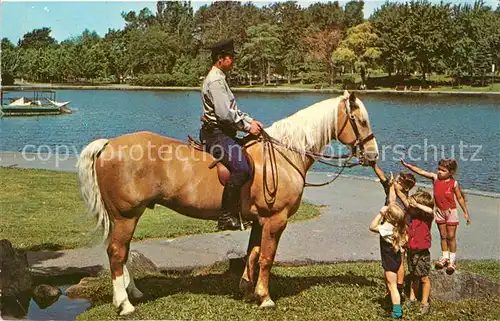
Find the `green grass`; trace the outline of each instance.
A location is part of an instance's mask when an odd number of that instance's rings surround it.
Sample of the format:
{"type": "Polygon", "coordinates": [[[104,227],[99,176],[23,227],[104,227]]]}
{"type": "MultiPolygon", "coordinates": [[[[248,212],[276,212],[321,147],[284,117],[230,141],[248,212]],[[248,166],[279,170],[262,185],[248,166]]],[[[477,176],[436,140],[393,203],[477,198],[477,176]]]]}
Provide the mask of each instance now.
{"type": "MultiPolygon", "coordinates": [[[[384,320],[387,312],[381,304],[385,291],[383,280],[383,271],[379,262],[371,263],[342,263],[326,265],[312,265],[297,267],[275,266],[272,271],[270,286],[271,295],[277,304],[276,310],[259,310],[255,303],[244,303],[238,292],[239,273],[229,272],[227,261],[208,268],[197,269],[189,273],[173,272],[148,276],[136,281],[137,285],[151,300],[135,304],[137,312],[125,318],[131,320],[144,319],[222,320],[384,320]]],[[[465,300],[457,302],[445,302],[433,299],[431,314],[424,320],[498,320],[500,316],[500,297],[489,297],[484,299],[465,300]]],[[[112,287],[108,274],[102,275],[97,287],[92,292],[97,300],[92,308],[78,316],[77,320],[125,319],[117,316],[115,308],[111,303],[112,287]]],[[[461,263],[461,269],[482,273],[496,280],[500,280],[500,261],[484,261],[461,263]]],[[[417,311],[404,308],[404,320],[422,320],[417,311]]]]}
{"type": "MultiPolygon", "coordinates": [[[[496,82],[491,86],[489,84],[483,87],[479,87],[467,85],[461,85],[460,88],[450,86],[454,78],[446,75],[431,74],[427,76],[427,86],[432,85],[432,90],[422,89],[422,92],[444,91],[449,92],[500,92],[500,78],[496,77],[496,82]]],[[[371,73],[369,81],[370,85],[374,87],[375,90],[388,91],[394,91],[396,84],[401,85],[406,84],[409,88],[410,82],[417,87],[420,83],[424,87],[422,80],[420,75],[408,77],[400,80],[392,80],[388,86],[386,79],[388,75],[385,73],[371,73]]],[[[290,84],[285,83],[281,83],[277,86],[273,84],[267,86],[257,83],[253,86],[241,86],[238,88],[264,88],[268,89],[279,88],[309,89],[313,89],[317,86],[323,85],[322,89],[333,89],[340,90],[344,88],[339,78],[332,88],[328,83],[321,83],[301,84],[296,81],[290,84]]],[[[361,78],[359,74],[345,74],[346,77],[350,77],[359,85],[361,81],[361,78]]],[[[486,80],[490,81],[492,77],[486,77],[486,80]]]]}
{"type": "MultiPolygon", "coordinates": [[[[54,250],[67,249],[88,246],[100,241],[102,234],[100,229],[94,233],[95,219],[87,215],[86,207],[80,198],[78,182],[76,173],[61,172],[42,170],[7,168],[0,168],[0,233],[2,238],[9,239],[16,248],[27,250],[54,250]]],[[[153,210],[147,210],[140,220],[133,240],[139,240],[149,238],[170,238],[185,235],[216,232],[216,222],[189,218],[164,207],[158,206],[153,210]]],[[[320,208],[304,202],[295,215],[291,217],[291,222],[313,218],[320,214],[320,208]]]]}
{"type": "Polygon", "coordinates": [[[464,85],[459,88],[454,88],[450,86],[444,86],[432,89],[431,91],[440,91],[461,92],[500,92],[500,83],[496,83],[492,86],[480,87],[474,87],[466,85],[464,85]]]}

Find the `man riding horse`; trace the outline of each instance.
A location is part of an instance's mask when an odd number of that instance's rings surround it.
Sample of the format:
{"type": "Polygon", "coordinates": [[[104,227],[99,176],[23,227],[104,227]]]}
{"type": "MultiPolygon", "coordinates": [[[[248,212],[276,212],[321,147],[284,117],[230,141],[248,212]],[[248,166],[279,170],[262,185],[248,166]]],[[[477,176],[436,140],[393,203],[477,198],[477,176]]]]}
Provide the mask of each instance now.
{"type": "Polygon", "coordinates": [[[234,54],[233,40],[225,40],[210,46],[213,66],[203,82],[201,92],[201,96],[203,108],[202,126],[200,130],[200,138],[211,154],[230,170],[229,179],[223,190],[221,209],[217,227],[222,230],[237,230],[242,228],[239,216],[241,188],[250,178],[251,174],[250,164],[236,138],[237,131],[249,132],[254,135],[260,135],[262,124],[239,110],[234,97],[226,80],[226,73],[233,68],[234,54]]]}

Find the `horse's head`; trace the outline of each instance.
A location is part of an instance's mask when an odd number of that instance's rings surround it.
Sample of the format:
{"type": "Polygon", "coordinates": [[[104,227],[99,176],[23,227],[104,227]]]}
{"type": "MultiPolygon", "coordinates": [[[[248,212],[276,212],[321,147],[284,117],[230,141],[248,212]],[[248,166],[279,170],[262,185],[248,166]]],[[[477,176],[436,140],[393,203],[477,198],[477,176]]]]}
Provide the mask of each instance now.
{"type": "Polygon", "coordinates": [[[376,140],[372,132],[367,111],[361,100],[356,97],[354,93],[349,94],[346,90],[344,93],[344,97],[339,106],[337,124],[337,139],[342,143],[350,147],[356,157],[358,157],[363,166],[368,166],[377,160],[379,154],[376,140]]]}

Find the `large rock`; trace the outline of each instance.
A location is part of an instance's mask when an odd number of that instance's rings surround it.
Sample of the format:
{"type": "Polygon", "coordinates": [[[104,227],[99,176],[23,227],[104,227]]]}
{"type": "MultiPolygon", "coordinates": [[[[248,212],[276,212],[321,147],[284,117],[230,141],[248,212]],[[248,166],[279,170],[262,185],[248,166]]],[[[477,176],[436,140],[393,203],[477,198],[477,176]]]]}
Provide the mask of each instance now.
{"type": "Polygon", "coordinates": [[[42,310],[50,306],[57,301],[62,292],[59,288],[51,285],[41,284],[36,287],[33,292],[33,299],[42,310]]]}
{"type": "Polygon", "coordinates": [[[64,293],[68,298],[73,299],[85,299],[89,300],[96,299],[96,294],[103,285],[102,278],[96,277],[83,277],[79,283],[68,288],[64,293]]]}
{"type": "Polygon", "coordinates": [[[28,264],[26,253],[15,250],[10,241],[3,239],[0,242],[0,289],[1,293],[0,300],[0,308],[2,316],[11,316],[21,318],[26,315],[31,295],[32,283],[32,279],[28,264]]]}
{"type": "MultiPolygon", "coordinates": [[[[65,295],[71,299],[78,299],[99,300],[103,295],[108,295],[112,288],[111,279],[109,272],[106,275],[105,280],[110,284],[103,284],[103,277],[85,277],[81,279],[79,283],[70,287],[65,291],[65,295]]],[[[138,251],[132,250],[129,255],[129,259],[127,265],[128,269],[132,274],[135,279],[141,278],[148,275],[159,273],[159,270],[155,264],[138,251]]]]}
{"type": "Polygon", "coordinates": [[[127,265],[128,269],[133,275],[135,279],[143,277],[150,274],[154,274],[159,272],[158,267],[150,260],[141,253],[135,250],[131,250],[129,254],[129,259],[127,265]]]}
{"type": "Polygon", "coordinates": [[[430,275],[431,285],[431,296],[440,300],[453,301],[491,296],[492,295],[500,295],[500,283],[497,283],[483,276],[464,271],[456,271],[453,275],[448,275],[443,271],[432,271],[430,275]]]}

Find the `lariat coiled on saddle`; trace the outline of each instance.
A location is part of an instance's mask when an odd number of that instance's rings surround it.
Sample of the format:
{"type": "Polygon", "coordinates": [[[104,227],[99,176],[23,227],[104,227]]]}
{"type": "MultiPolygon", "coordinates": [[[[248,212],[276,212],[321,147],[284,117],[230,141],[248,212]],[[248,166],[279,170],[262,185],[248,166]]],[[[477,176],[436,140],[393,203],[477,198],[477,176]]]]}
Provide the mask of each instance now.
{"type": "MultiPolygon", "coordinates": [[[[263,187],[266,203],[270,205],[274,204],[277,195],[279,178],[276,157],[276,151],[300,174],[304,182],[304,187],[319,187],[328,185],[332,183],[341,175],[345,168],[352,168],[361,164],[358,162],[351,162],[353,155],[352,153],[340,155],[328,155],[323,153],[310,151],[301,151],[285,144],[271,136],[261,127],[261,134],[258,138],[252,135],[248,135],[241,143],[243,150],[259,142],[263,143],[263,187]],[[297,166],[287,155],[275,146],[278,146],[287,150],[310,157],[322,164],[332,167],[340,168],[340,170],[333,178],[326,182],[317,184],[306,182],[305,174],[297,166]],[[325,160],[333,161],[336,160],[345,160],[342,165],[331,163],[325,160]],[[271,170],[271,179],[268,178],[268,169],[269,165],[271,170]]],[[[188,135],[189,146],[201,151],[206,151],[204,145],[192,137],[188,135]]],[[[210,169],[216,166],[221,160],[214,160],[209,166],[210,169]]]]}
{"type": "Polygon", "coordinates": [[[270,205],[275,202],[278,185],[278,175],[275,152],[276,151],[302,176],[304,183],[304,187],[319,187],[328,185],[334,182],[342,173],[345,168],[350,168],[361,164],[358,162],[350,163],[350,160],[354,157],[352,153],[341,155],[329,155],[322,153],[310,151],[301,151],[286,145],[271,136],[261,127],[262,138],[264,147],[263,172],[263,181],[266,200],[270,205]],[[341,165],[330,163],[321,159],[317,159],[318,162],[328,166],[340,168],[340,171],[330,180],[324,183],[317,184],[311,183],[307,183],[305,175],[285,153],[275,148],[276,145],[297,153],[310,157],[314,159],[319,158],[330,160],[338,160],[345,159],[345,162],[341,165]],[[269,154],[269,158],[271,162],[272,186],[270,189],[267,180],[267,154],[269,154]]]}

